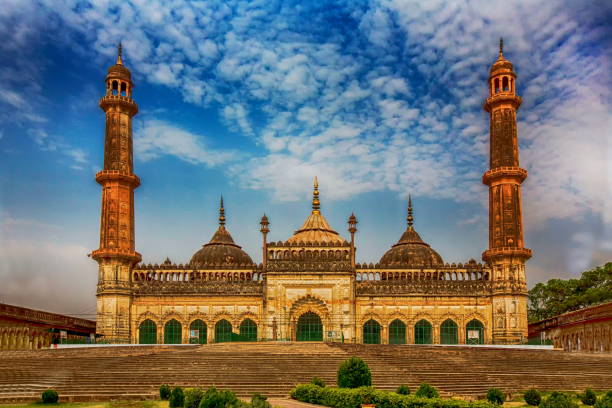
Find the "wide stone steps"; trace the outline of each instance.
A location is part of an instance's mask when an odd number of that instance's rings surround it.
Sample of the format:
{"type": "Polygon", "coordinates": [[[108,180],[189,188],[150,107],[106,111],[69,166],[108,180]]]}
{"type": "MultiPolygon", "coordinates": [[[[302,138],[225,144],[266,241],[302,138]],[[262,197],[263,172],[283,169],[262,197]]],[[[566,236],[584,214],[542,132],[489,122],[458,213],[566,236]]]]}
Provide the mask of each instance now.
{"type": "Polygon", "coordinates": [[[407,384],[413,391],[422,382],[432,383],[445,395],[482,396],[493,386],[510,393],[534,386],[543,390],[582,390],[588,387],[599,389],[612,388],[612,356],[568,353],[559,351],[521,350],[490,348],[403,346],[330,345],[319,343],[236,343],[198,346],[181,346],[114,347],[0,352],[0,402],[30,401],[39,397],[41,391],[49,387],[56,389],[63,400],[86,401],[116,398],[131,399],[150,399],[157,396],[159,384],[166,383],[175,386],[214,386],[235,391],[239,396],[249,396],[257,392],[273,397],[285,397],[295,384],[307,382],[314,376],[320,377],[329,385],[335,385],[338,365],[351,355],[360,355],[369,365],[373,374],[373,383],[378,389],[395,390],[399,384],[407,384]]]}

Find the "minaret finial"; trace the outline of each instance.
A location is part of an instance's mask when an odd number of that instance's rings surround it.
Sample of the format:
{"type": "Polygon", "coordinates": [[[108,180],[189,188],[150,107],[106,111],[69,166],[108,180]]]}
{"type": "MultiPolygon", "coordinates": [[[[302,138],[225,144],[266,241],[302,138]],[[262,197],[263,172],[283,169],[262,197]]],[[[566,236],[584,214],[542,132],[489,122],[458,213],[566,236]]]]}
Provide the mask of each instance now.
{"type": "Polygon", "coordinates": [[[411,197],[411,196],[409,193],[408,210],[407,222],[409,228],[413,228],[413,221],[414,221],[412,204],[411,197]]]}
{"type": "Polygon", "coordinates": [[[499,46],[499,55],[502,56],[503,56],[503,37],[500,37],[499,46]]]}
{"type": "Polygon", "coordinates": [[[224,226],[225,224],[225,215],[223,199],[222,194],[221,196],[220,202],[219,217],[219,224],[220,226],[224,226]]]}
{"type": "Polygon", "coordinates": [[[122,44],[123,43],[119,42],[118,47],[118,54],[116,64],[119,65],[123,65],[122,60],[122,44]]]}
{"type": "Polygon", "coordinates": [[[320,206],[319,196],[318,185],[318,180],[316,176],[314,178],[314,187],[312,204],[313,212],[319,212],[320,206]]]}

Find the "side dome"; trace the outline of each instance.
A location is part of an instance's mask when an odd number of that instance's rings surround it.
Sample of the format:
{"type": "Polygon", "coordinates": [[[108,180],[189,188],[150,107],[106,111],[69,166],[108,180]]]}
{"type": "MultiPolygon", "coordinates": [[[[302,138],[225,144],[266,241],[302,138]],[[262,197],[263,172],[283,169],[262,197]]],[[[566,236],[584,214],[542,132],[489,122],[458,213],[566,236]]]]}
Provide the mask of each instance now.
{"type": "Polygon", "coordinates": [[[398,242],[382,256],[379,262],[380,266],[394,266],[412,267],[435,266],[440,266],[444,265],[442,257],[426,243],[421,238],[414,228],[413,225],[412,205],[411,198],[409,198],[408,217],[407,216],[408,226],[398,242]]]}
{"type": "Polygon", "coordinates": [[[219,266],[234,267],[238,265],[254,265],[251,257],[236,244],[228,230],[225,227],[225,220],[223,203],[223,199],[221,198],[220,214],[219,219],[219,226],[212,239],[193,255],[190,261],[190,266],[194,268],[200,268],[208,266],[219,266]]]}

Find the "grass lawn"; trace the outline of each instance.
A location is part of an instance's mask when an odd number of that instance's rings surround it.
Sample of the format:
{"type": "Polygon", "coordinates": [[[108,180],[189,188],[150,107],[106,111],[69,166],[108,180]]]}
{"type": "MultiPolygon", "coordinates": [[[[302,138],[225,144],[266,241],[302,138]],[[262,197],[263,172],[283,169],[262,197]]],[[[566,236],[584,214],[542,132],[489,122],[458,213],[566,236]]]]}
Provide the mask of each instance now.
{"type": "Polygon", "coordinates": [[[51,408],[55,407],[60,408],[168,408],[168,401],[110,401],[108,402],[95,402],[73,403],[44,404],[40,403],[19,404],[9,405],[1,405],[2,407],[11,408],[51,408]]]}

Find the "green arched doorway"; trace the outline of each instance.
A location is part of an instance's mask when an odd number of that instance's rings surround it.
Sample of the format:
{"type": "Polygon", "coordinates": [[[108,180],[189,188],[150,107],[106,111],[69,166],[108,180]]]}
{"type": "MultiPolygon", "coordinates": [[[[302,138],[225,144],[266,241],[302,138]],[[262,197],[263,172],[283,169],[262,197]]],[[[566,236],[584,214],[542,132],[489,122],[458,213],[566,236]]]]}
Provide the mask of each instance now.
{"type": "Polygon", "coordinates": [[[240,337],[242,341],[257,341],[257,327],[256,323],[252,320],[247,318],[240,323],[239,329],[240,333],[240,337]]]}
{"type": "Polygon", "coordinates": [[[215,342],[218,343],[227,342],[231,342],[232,332],[232,326],[230,322],[224,319],[222,319],[215,324],[215,342]]]}
{"type": "Polygon", "coordinates": [[[484,326],[478,319],[472,319],[466,326],[466,344],[484,344],[484,326]]]}
{"type": "Polygon", "coordinates": [[[142,322],[139,327],[139,344],[157,344],[157,326],[152,320],[148,319],[142,322]]]}
{"type": "Polygon", "coordinates": [[[190,343],[195,344],[207,344],[207,326],[202,320],[198,319],[191,323],[189,328],[190,332],[190,343]]]}
{"type": "Polygon", "coordinates": [[[296,337],[297,341],[323,341],[323,328],[322,324],[321,319],[316,313],[312,312],[306,312],[299,317],[297,324],[297,330],[296,337]]]}
{"type": "Polygon", "coordinates": [[[394,319],[389,326],[389,344],[406,344],[406,324],[398,319],[394,319]]]}
{"type": "Polygon", "coordinates": [[[164,329],[164,344],[182,344],[182,327],[180,323],[176,319],[172,319],[165,324],[164,329]]]}
{"type": "Polygon", "coordinates": [[[431,323],[424,319],[421,319],[416,323],[414,328],[415,334],[415,344],[432,344],[432,327],[431,323]]]}
{"type": "Polygon", "coordinates": [[[381,328],[380,324],[376,321],[371,319],[364,324],[363,329],[363,344],[381,344],[381,328]]]}
{"type": "Polygon", "coordinates": [[[441,324],[440,328],[441,344],[458,344],[458,327],[456,323],[451,319],[447,319],[441,324]]]}

